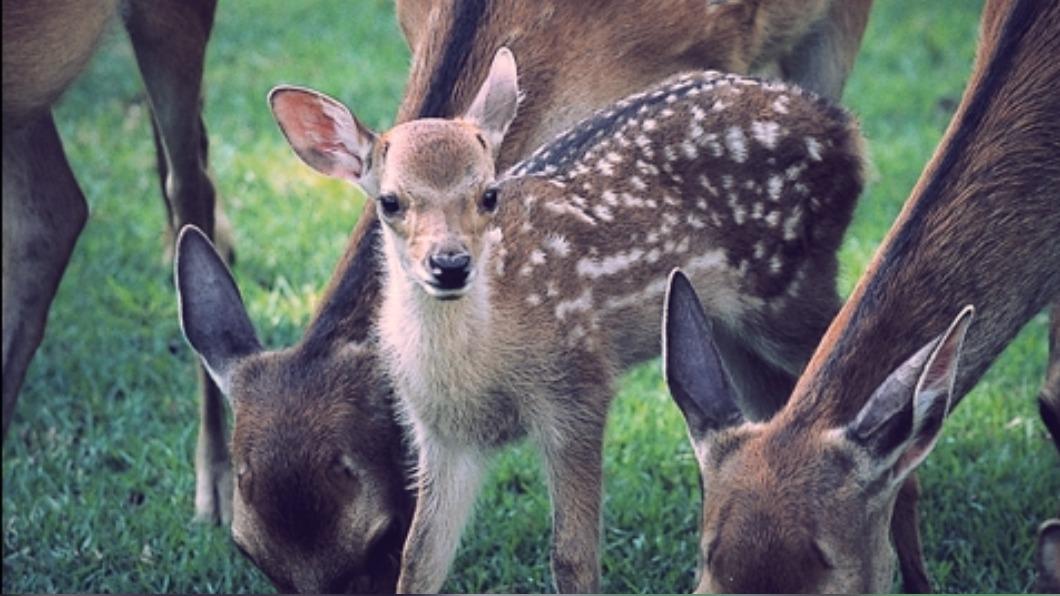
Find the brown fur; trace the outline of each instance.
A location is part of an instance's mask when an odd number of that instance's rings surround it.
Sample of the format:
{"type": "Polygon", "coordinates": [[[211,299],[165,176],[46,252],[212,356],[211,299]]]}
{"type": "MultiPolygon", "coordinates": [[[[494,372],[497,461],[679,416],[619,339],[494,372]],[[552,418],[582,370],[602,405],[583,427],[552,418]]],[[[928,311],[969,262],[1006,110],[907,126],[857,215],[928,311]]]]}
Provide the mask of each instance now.
{"type": "Polygon", "coordinates": [[[886,376],[914,350],[941,332],[963,304],[974,304],[977,321],[970,327],[955,374],[951,405],[955,405],[1030,317],[1060,297],[1060,210],[1056,209],[1060,167],[1056,146],[1060,138],[1060,99],[1054,86],[1060,78],[1060,4],[1029,1],[987,2],[974,72],[947,133],[872,263],[824,337],[786,408],[767,424],[733,428],[701,447],[709,452],[729,433],[743,433],[743,441],[722,464],[702,464],[702,474],[710,486],[704,515],[703,542],[711,545],[723,531],[730,538],[717,541],[715,558],[734,565],[728,569],[703,560],[701,589],[798,591],[803,590],[873,591],[890,589],[890,550],[886,529],[893,514],[897,550],[913,551],[919,538],[909,505],[895,508],[895,496],[876,483],[864,484],[864,471],[879,463],[850,441],[849,428],[886,376]],[[763,581],[754,567],[761,560],[801,556],[807,536],[827,555],[863,562],[852,567],[831,569],[823,576],[811,566],[804,571],[763,581]]]}
{"type": "MultiPolygon", "coordinates": [[[[51,113],[51,106],[85,67],[105,29],[120,7],[147,90],[154,124],[161,188],[168,214],[166,229],[169,240],[182,225],[194,224],[212,234],[224,231],[223,221],[206,168],[206,135],[201,120],[201,80],[205,48],[212,25],[215,2],[115,0],[22,2],[5,0],[3,4],[3,239],[3,431],[6,436],[25,371],[42,337],[49,307],[75,243],[87,218],[87,205],[66,159],[51,113]]],[[[206,379],[202,391],[202,422],[197,459],[200,485],[223,483],[224,471],[212,462],[226,461],[224,415],[218,390],[206,379]]],[[[199,515],[215,520],[225,516],[218,499],[211,495],[200,503],[199,515]]]]}

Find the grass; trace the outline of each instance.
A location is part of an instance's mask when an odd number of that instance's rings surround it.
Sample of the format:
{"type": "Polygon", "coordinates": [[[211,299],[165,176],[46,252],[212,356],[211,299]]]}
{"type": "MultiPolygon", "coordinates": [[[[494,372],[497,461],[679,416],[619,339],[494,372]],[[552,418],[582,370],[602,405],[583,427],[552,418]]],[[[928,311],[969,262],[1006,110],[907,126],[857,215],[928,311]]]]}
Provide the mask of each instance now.
{"type": "MultiPolygon", "coordinates": [[[[57,110],[61,133],[91,208],[91,217],[52,309],[47,335],[29,372],[3,453],[3,592],[262,592],[272,588],[229,544],[225,529],[193,525],[193,455],[197,416],[191,354],[180,336],[168,264],[162,262],[161,216],[146,103],[124,35],[116,32],[57,110]]],[[[277,82],[308,84],[341,98],[373,127],[389,125],[403,88],[408,56],[387,1],[298,3],[271,1],[221,4],[208,61],[206,118],[210,128],[212,168],[237,234],[237,276],[264,343],[276,347],[294,342],[307,321],[361,208],[362,198],[343,184],[322,179],[297,162],[270,118],[263,96],[277,82]]],[[[922,468],[922,525],[930,570],[940,590],[959,592],[1021,592],[1030,586],[1033,529],[1056,510],[1060,484],[1055,455],[1037,418],[1033,398],[1045,370],[1045,317],[1039,316],[1030,324],[948,422],[939,446],[922,468]]],[[[974,51],[979,2],[878,2],[844,102],[860,117],[878,173],[863,198],[842,251],[841,289],[847,293],[868,262],[938,140],[963,89],[974,51]]],[[[624,377],[607,434],[604,591],[688,591],[693,581],[698,501],[696,470],[679,418],[653,361],[624,377]]],[[[547,564],[548,504],[534,454],[523,445],[499,457],[445,589],[457,591],[539,591],[552,589],[547,564]]]]}

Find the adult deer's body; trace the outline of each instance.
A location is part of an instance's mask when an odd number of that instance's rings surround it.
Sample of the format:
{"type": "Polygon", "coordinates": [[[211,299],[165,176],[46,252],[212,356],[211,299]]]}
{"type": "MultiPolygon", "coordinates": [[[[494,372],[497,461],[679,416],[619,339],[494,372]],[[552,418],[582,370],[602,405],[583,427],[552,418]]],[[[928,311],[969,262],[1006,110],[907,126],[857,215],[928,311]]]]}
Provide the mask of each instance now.
{"type": "MultiPolygon", "coordinates": [[[[515,114],[517,92],[512,55],[502,50],[467,115],[455,121],[428,119],[402,124],[379,136],[364,128],[336,101],[294,87],[275,91],[272,109],[297,153],[320,172],[358,183],[378,199],[386,272],[377,330],[382,356],[419,454],[417,510],[403,556],[400,592],[433,592],[441,588],[490,455],[512,441],[528,435],[542,452],[553,504],[552,567],[561,592],[597,590],[603,431],[617,373],[658,353],[657,318],[667,271],[679,265],[689,268],[711,298],[710,309],[751,364],[736,372],[741,388],[772,389],[800,371],[814,343],[837,309],[835,254],[862,185],[860,139],[852,122],[843,112],[794,88],[712,72],[682,76],[623,100],[558,137],[494,182],[493,159],[515,114]]],[[[778,407],[763,406],[763,417],[778,407]]]]}
{"type": "MultiPolygon", "coordinates": [[[[772,3],[773,11],[758,1],[708,8],[701,2],[674,2],[665,11],[644,3],[535,2],[459,0],[452,2],[397,2],[398,16],[412,52],[411,72],[397,122],[426,117],[452,117],[466,110],[497,48],[506,43],[522,58],[521,75],[527,96],[501,148],[498,168],[508,168],[540,143],[594,110],[676,72],[690,68],[710,68],[738,72],[777,61],[784,65],[783,73],[829,97],[837,98],[854,61],[871,1],[799,1],[772,3]]],[[[380,228],[374,207],[369,205],[360,219],[313,322],[297,347],[270,354],[271,375],[282,389],[235,385],[229,395],[236,415],[232,446],[236,467],[247,464],[292,498],[339,504],[317,515],[333,526],[353,493],[333,492],[326,480],[335,468],[309,450],[293,452],[267,447],[295,430],[308,445],[333,406],[351,401],[366,409],[386,407],[392,393],[387,381],[362,382],[353,396],[344,384],[320,387],[313,377],[296,373],[324,361],[369,372],[374,380],[385,376],[377,363],[362,362],[358,351],[343,349],[347,342],[362,344],[373,325],[380,299],[379,279],[367,273],[381,269],[376,238],[380,228]],[[273,465],[280,458],[318,480],[286,481],[286,466],[273,465]],[[268,404],[279,391],[291,402],[271,415],[268,404]],[[245,403],[258,402],[255,416],[240,416],[245,403]],[[300,416],[284,416],[285,407],[299,408],[300,416]]],[[[357,585],[338,577],[351,570],[370,569],[375,587],[392,588],[397,576],[387,564],[372,568],[360,550],[361,544],[374,545],[374,535],[359,537],[356,548],[340,543],[284,560],[279,554],[299,551],[283,534],[284,517],[268,505],[269,497],[258,491],[256,499],[243,499],[237,482],[234,499],[243,503],[233,512],[233,532],[258,566],[280,587],[314,592],[326,586],[357,585]]],[[[407,499],[382,504],[367,498],[359,504],[365,519],[391,519],[398,541],[386,540],[394,557],[399,556],[411,505],[407,499]]],[[[337,422],[349,436],[370,436],[399,450],[400,436],[380,420],[346,418],[337,422]]],[[[204,509],[226,511],[228,498],[223,481],[230,463],[226,460],[207,466],[200,458],[197,477],[205,480],[203,494],[218,495],[218,502],[204,509]]],[[[358,472],[361,484],[388,487],[404,482],[404,469],[396,464],[389,469],[367,466],[358,472]]],[[[203,433],[201,439],[211,453],[225,453],[223,433],[203,433]]],[[[355,442],[341,446],[350,453],[360,448],[355,442]]]]}
{"type": "MultiPolygon", "coordinates": [[[[707,422],[693,432],[705,483],[701,588],[728,591],[798,590],[885,591],[890,587],[890,553],[885,531],[889,520],[909,513],[893,507],[897,485],[931,449],[947,409],[959,402],[1028,319],[1060,296],[1060,73],[1060,3],[1029,1],[987,2],[974,72],[947,133],[873,262],[824,338],[785,409],[766,425],[739,425],[739,411],[722,395],[685,395],[681,400],[707,422]],[[967,316],[939,342],[930,342],[965,304],[975,305],[976,319],[959,349],[967,316]],[[800,550],[812,549],[812,563],[785,575],[768,573],[769,565],[776,560],[796,560],[800,550]],[[926,343],[926,347],[902,364],[912,351],[926,343]]],[[[671,377],[698,376],[690,361],[667,363],[671,377]]],[[[1043,398],[1042,407],[1056,418],[1056,405],[1043,398]]]]}
{"type": "MultiPolygon", "coordinates": [[[[66,159],[50,108],[84,68],[113,17],[121,11],[148,92],[155,135],[160,178],[168,215],[165,227],[170,234],[187,224],[196,224],[212,236],[215,229],[215,191],[207,174],[205,130],[200,119],[203,60],[214,14],[215,0],[167,1],[116,0],[27,2],[4,0],[3,9],[3,430],[5,437],[26,369],[43,336],[47,313],[75,243],[87,218],[87,205],[66,159]]],[[[224,420],[220,394],[207,379],[203,387],[203,436],[224,436],[224,420]]],[[[201,440],[199,458],[206,462],[228,459],[224,442],[201,440]]],[[[219,516],[212,494],[197,497],[213,518],[219,516]]],[[[225,475],[218,475],[211,482],[225,487],[225,475]]],[[[200,479],[200,493],[209,484],[200,479]]]]}

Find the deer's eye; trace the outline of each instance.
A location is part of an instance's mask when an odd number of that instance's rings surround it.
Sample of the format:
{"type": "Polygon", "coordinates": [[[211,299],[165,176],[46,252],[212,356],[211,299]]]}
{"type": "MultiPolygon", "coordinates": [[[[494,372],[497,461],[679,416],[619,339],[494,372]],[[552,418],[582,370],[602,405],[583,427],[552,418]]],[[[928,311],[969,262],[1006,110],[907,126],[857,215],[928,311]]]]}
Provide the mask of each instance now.
{"type": "Polygon", "coordinates": [[[496,188],[489,188],[482,194],[481,203],[482,209],[487,212],[492,212],[496,209],[498,202],[498,192],[496,188]]]}
{"type": "Polygon", "coordinates": [[[377,200],[384,213],[388,216],[394,216],[400,213],[401,209],[401,204],[395,193],[388,193],[379,196],[377,200]]]}

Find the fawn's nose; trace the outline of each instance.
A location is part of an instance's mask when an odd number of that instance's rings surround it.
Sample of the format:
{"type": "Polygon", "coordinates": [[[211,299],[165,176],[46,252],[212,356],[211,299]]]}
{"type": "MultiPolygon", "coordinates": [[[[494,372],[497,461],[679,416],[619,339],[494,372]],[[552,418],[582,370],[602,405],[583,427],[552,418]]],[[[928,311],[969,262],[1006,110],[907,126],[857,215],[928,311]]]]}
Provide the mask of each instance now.
{"type": "Polygon", "coordinates": [[[458,251],[441,251],[430,256],[428,260],[429,267],[440,289],[454,290],[463,288],[469,276],[471,259],[470,255],[466,251],[460,250],[458,251]]]}

